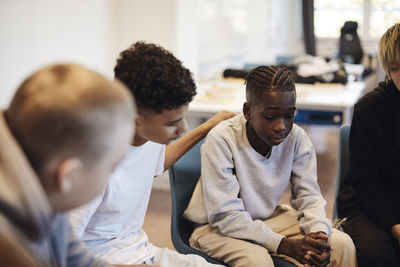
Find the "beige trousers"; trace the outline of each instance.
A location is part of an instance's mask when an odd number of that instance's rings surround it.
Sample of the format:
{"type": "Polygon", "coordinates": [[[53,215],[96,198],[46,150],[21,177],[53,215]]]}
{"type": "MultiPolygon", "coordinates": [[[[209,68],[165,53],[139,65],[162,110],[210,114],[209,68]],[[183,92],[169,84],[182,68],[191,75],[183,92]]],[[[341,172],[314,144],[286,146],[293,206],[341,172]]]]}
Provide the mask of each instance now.
{"type": "MultiPolygon", "coordinates": [[[[229,237],[222,235],[217,228],[214,228],[207,224],[196,228],[190,238],[190,245],[194,248],[214,258],[224,262],[230,266],[235,267],[249,266],[256,267],[274,266],[271,256],[266,248],[260,245],[243,240],[229,237]]],[[[350,267],[357,266],[356,255],[356,250],[351,238],[346,234],[334,228],[328,241],[332,248],[330,262],[328,266],[334,267],[350,267]]],[[[263,222],[267,225],[275,232],[290,238],[300,238],[304,237],[300,230],[299,225],[295,211],[280,207],[278,207],[272,217],[263,222]]],[[[275,255],[293,263],[298,266],[304,266],[295,260],[285,255],[275,255]]]]}

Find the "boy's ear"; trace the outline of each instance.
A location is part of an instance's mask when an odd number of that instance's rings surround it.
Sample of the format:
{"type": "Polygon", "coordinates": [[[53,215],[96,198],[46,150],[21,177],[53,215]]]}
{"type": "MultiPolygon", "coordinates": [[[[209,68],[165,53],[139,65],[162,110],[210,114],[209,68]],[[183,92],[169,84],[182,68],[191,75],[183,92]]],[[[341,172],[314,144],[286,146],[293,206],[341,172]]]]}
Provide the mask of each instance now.
{"type": "Polygon", "coordinates": [[[251,112],[250,107],[250,103],[248,102],[244,102],[243,106],[243,110],[244,118],[245,116],[246,120],[250,120],[250,114],[251,112]]]}
{"type": "Polygon", "coordinates": [[[62,161],[59,165],[56,172],[56,190],[62,194],[66,194],[70,193],[75,184],[80,172],[82,171],[82,167],[83,165],[81,159],[77,158],[69,158],[67,159],[62,161]]]}
{"type": "Polygon", "coordinates": [[[135,121],[135,125],[136,127],[134,128],[138,129],[142,129],[140,128],[144,127],[145,122],[145,118],[144,115],[138,114],[137,115],[135,121]]]}

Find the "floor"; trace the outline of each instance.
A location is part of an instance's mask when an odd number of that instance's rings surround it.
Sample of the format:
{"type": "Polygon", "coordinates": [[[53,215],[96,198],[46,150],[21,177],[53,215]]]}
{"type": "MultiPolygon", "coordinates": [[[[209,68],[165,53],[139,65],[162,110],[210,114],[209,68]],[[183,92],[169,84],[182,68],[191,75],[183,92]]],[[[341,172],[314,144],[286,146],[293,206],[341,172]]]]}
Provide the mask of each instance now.
{"type": "MultiPolygon", "coordinates": [[[[330,126],[315,126],[311,127],[303,126],[306,130],[315,147],[317,153],[318,181],[322,193],[327,202],[327,206],[326,210],[328,218],[332,218],[336,184],[337,152],[338,128],[330,126]]],[[[174,250],[170,235],[170,224],[171,200],[169,191],[165,190],[153,190],[144,224],[144,229],[148,235],[151,242],[160,247],[167,247],[174,250]]],[[[288,203],[291,191],[287,190],[284,195],[281,202],[284,203],[288,203]]]]}

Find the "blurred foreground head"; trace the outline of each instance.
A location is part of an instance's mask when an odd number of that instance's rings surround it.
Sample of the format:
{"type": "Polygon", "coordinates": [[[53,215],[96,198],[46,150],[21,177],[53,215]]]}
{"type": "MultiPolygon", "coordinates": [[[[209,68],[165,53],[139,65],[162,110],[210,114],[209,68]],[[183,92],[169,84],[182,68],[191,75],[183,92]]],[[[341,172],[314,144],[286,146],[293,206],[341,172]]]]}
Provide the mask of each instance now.
{"type": "Polygon", "coordinates": [[[55,210],[66,210],[80,205],[87,202],[97,195],[104,187],[112,171],[123,157],[128,148],[134,131],[135,105],[132,96],[123,84],[117,81],[113,82],[99,74],[84,67],[72,64],[56,64],[41,69],[26,79],[18,89],[6,113],[6,118],[12,132],[19,143],[37,174],[49,199],[51,204],[55,210]]]}

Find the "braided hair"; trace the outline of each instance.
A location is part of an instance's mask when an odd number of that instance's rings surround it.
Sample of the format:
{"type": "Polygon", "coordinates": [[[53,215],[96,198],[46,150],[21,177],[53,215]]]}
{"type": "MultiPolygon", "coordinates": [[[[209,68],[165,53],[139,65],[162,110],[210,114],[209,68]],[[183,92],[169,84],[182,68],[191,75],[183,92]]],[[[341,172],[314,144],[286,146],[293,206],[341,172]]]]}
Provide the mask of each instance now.
{"type": "Polygon", "coordinates": [[[246,91],[246,95],[247,101],[250,101],[250,96],[254,95],[258,98],[265,91],[277,91],[281,92],[288,91],[295,91],[295,75],[288,69],[284,67],[280,66],[260,66],[255,68],[249,72],[245,79],[246,91]]]}

